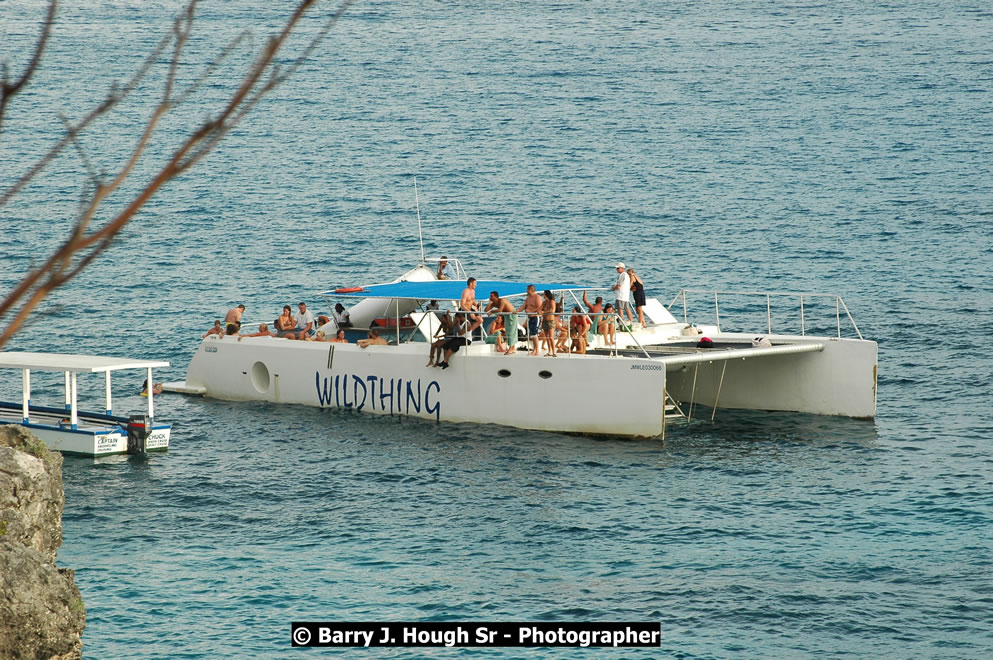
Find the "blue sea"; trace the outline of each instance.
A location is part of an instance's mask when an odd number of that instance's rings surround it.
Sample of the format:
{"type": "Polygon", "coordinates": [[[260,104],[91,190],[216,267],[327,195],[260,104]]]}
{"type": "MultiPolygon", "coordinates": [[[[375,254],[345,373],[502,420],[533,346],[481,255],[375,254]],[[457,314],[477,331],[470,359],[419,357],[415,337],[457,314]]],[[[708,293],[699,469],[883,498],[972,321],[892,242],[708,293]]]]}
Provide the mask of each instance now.
{"type": "MultiPolygon", "coordinates": [[[[157,399],[156,418],[174,423],[172,447],[165,455],[65,461],[66,510],[59,565],[73,568],[87,607],[86,658],[279,657],[306,653],[291,648],[290,621],[658,621],[664,648],[585,651],[588,657],[990,657],[993,653],[993,286],[993,13],[988,2],[895,0],[888,2],[401,2],[357,2],[307,60],[203,161],[155,195],[114,244],[74,281],[54,292],[8,348],[168,359],[159,380],[181,380],[202,333],[229,308],[243,301],[249,322],[271,321],[284,303],[323,309],[322,290],[391,279],[419,261],[415,176],[427,255],[459,257],[474,276],[610,284],[619,259],[641,273],[649,294],[668,304],[680,289],[822,292],[842,295],[864,337],[879,341],[878,414],[875,421],[719,410],[654,440],[614,440],[168,395],[157,399]]],[[[0,191],[62,135],[63,119],[75,122],[138,69],[182,5],[173,1],[91,0],[64,4],[36,78],[12,103],[0,131],[0,191]]],[[[163,57],[129,97],[0,211],[0,293],[62,242],[94,178],[112,179],[161,95],[166,69],[163,57]]],[[[292,3],[202,1],[177,76],[188,86],[241,34],[256,48],[280,25],[292,3]]],[[[119,210],[197,122],[210,118],[252,61],[240,46],[159,126],[131,182],[109,198],[94,224],[119,210]]],[[[0,60],[22,72],[45,12],[41,0],[1,0],[0,60]]],[[[573,657],[571,649],[376,649],[374,657],[573,657]]],[[[116,409],[141,409],[140,374],[115,379],[116,409]]],[[[283,65],[316,34],[335,5],[325,5],[302,23],[283,65]]],[[[61,382],[36,374],[34,400],[60,400],[61,382]]],[[[81,386],[99,407],[103,381],[84,377],[81,386]]],[[[3,398],[17,400],[19,379],[3,376],[3,398]]],[[[713,312],[703,303],[692,320],[709,323],[713,312]]]]}

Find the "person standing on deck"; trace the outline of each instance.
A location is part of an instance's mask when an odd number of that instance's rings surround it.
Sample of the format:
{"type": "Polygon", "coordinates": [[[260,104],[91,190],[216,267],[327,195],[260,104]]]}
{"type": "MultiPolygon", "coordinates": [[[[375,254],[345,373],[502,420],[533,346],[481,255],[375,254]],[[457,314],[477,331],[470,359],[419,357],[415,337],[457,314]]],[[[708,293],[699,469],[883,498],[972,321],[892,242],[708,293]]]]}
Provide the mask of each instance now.
{"type": "Polygon", "coordinates": [[[631,284],[631,290],[633,301],[633,305],[636,310],[640,327],[645,328],[644,311],[644,307],[646,304],[646,299],[643,280],[636,274],[634,268],[629,268],[627,272],[630,278],[631,284]]]}
{"type": "Polygon", "coordinates": [[[482,325],[482,317],[475,313],[477,305],[475,299],[475,294],[476,280],[473,276],[467,279],[467,286],[462,293],[460,299],[459,308],[471,322],[471,326],[469,329],[469,335],[482,325]]]}
{"type": "Polygon", "coordinates": [[[618,278],[615,284],[611,288],[616,291],[616,310],[623,325],[625,312],[626,312],[629,322],[633,324],[633,317],[630,306],[630,293],[631,281],[623,262],[620,262],[615,266],[618,273],[618,278]]]}
{"type": "Polygon", "coordinates": [[[518,340],[518,322],[516,314],[518,310],[507,300],[499,297],[498,291],[491,291],[489,300],[491,300],[484,311],[485,313],[494,312],[502,315],[504,327],[506,332],[508,349],[503,354],[508,354],[516,352],[516,344],[518,340]]]}
{"type": "Polygon", "coordinates": [[[523,304],[514,311],[516,313],[524,310],[527,315],[527,325],[529,340],[533,348],[528,355],[538,356],[538,324],[542,303],[541,297],[537,294],[535,285],[529,284],[526,289],[527,295],[523,304]]]}
{"type": "Polygon", "coordinates": [[[226,315],[225,320],[226,335],[234,335],[238,333],[240,329],[242,316],[246,308],[244,304],[239,304],[238,306],[229,310],[226,315]]]}
{"type": "Polygon", "coordinates": [[[542,332],[541,337],[547,348],[546,356],[556,357],[555,335],[556,325],[556,302],[553,293],[549,290],[545,290],[541,310],[542,319],[541,328],[542,332]]]}

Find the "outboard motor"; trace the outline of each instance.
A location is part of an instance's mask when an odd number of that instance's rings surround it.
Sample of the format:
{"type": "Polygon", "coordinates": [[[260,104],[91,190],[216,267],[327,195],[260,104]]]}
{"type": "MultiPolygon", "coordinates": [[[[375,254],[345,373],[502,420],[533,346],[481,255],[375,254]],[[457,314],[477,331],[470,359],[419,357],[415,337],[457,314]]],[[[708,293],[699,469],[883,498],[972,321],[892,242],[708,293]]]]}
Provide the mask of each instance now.
{"type": "Polygon", "coordinates": [[[151,433],[151,418],[147,415],[132,415],[128,417],[127,431],[128,435],[127,450],[129,454],[145,453],[147,448],[147,439],[151,433]]]}

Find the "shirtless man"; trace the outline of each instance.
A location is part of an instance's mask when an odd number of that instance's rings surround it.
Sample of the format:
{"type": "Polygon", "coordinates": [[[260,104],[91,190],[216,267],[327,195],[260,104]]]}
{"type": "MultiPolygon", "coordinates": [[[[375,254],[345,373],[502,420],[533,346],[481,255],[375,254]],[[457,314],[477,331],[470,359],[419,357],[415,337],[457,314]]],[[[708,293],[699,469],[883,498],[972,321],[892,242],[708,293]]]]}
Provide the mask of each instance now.
{"type": "Polygon", "coordinates": [[[257,332],[255,333],[244,335],[239,335],[238,340],[239,341],[246,337],[274,336],[270,331],[266,323],[260,323],[259,327],[257,332]]]}
{"type": "Polygon", "coordinates": [[[215,335],[224,336],[224,330],[221,324],[221,320],[215,320],[214,326],[203,335],[203,339],[211,335],[215,335]]]}
{"type": "Polygon", "coordinates": [[[477,307],[475,300],[476,279],[473,277],[469,277],[466,283],[466,289],[462,292],[459,307],[471,321],[471,326],[469,329],[469,335],[482,325],[483,320],[481,315],[474,313],[477,307]]]}
{"type": "Polygon", "coordinates": [[[357,342],[362,349],[372,345],[387,345],[387,340],[379,335],[378,331],[374,329],[369,331],[368,339],[362,339],[357,342]]]}
{"type": "Polygon", "coordinates": [[[516,346],[518,339],[518,322],[516,314],[517,310],[509,301],[499,297],[498,291],[492,291],[489,298],[489,302],[484,311],[485,313],[494,312],[501,315],[507,338],[507,349],[503,354],[508,354],[516,352],[516,346]]]}
{"type": "Polygon", "coordinates": [[[607,326],[606,321],[603,315],[604,310],[602,297],[597,296],[594,303],[589,302],[585,290],[583,293],[583,302],[594,316],[592,323],[595,323],[594,331],[596,334],[603,335],[607,334],[607,326]]]}
{"type": "Polygon", "coordinates": [[[238,306],[229,310],[226,315],[225,320],[226,335],[236,335],[240,329],[242,316],[246,308],[244,304],[239,304],[238,306]]]}
{"type": "Polygon", "coordinates": [[[447,310],[439,316],[440,324],[434,335],[435,341],[432,342],[427,367],[433,367],[441,363],[445,343],[454,336],[453,331],[453,321],[447,310]]]}
{"type": "Polygon", "coordinates": [[[542,299],[536,292],[536,287],[532,284],[527,286],[527,295],[524,302],[515,312],[525,311],[527,315],[527,325],[529,338],[532,348],[528,355],[538,356],[538,336],[539,314],[541,310],[542,303],[542,299]]]}

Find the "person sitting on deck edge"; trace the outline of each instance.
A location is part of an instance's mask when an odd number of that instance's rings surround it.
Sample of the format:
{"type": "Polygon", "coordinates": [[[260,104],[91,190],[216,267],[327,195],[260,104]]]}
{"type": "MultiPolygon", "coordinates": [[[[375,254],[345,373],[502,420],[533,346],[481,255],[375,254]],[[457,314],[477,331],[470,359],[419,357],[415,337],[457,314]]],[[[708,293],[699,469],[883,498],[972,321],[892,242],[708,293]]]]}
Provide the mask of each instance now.
{"type": "Polygon", "coordinates": [[[215,320],[214,326],[204,334],[202,338],[212,335],[216,335],[223,336],[224,334],[224,328],[223,328],[220,320],[215,320]]]}
{"type": "Polygon", "coordinates": [[[448,262],[446,256],[442,256],[440,261],[438,270],[436,276],[438,280],[453,280],[457,278],[454,270],[448,262]]]}
{"type": "Polygon", "coordinates": [[[336,303],[333,312],[334,319],[338,327],[343,328],[352,327],[352,323],[350,320],[350,314],[341,303],[336,303]]]}
{"type": "Polygon", "coordinates": [[[295,329],[297,333],[296,339],[301,340],[314,334],[314,316],[307,308],[305,302],[299,302],[299,313],[294,315],[294,319],[296,324],[295,329]]]}

